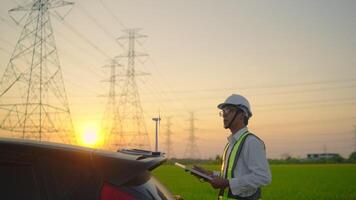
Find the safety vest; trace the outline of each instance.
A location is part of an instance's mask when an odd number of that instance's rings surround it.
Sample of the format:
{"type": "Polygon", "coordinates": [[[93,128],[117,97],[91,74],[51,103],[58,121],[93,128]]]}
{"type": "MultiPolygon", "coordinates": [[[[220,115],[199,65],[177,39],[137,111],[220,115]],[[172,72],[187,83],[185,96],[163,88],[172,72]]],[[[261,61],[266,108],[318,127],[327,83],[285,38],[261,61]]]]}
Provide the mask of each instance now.
{"type": "MultiPolygon", "coordinates": [[[[246,139],[249,135],[254,135],[246,130],[233,145],[231,152],[228,157],[229,158],[226,158],[227,151],[229,147],[231,144],[229,143],[226,145],[224,151],[222,159],[223,162],[221,167],[221,171],[220,175],[224,178],[228,180],[232,178],[234,178],[233,169],[235,169],[237,164],[237,161],[242,150],[243,145],[246,139]],[[227,166],[224,174],[225,163],[225,159],[227,159],[227,164],[226,162],[227,166]]],[[[249,198],[236,196],[231,193],[230,188],[229,188],[227,192],[221,189],[219,193],[218,200],[228,200],[239,199],[244,200],[244,199],[248,200],[249,199],[258,200],[260,197],[260,188],[258,188],[257,192],[249,198]]]]}

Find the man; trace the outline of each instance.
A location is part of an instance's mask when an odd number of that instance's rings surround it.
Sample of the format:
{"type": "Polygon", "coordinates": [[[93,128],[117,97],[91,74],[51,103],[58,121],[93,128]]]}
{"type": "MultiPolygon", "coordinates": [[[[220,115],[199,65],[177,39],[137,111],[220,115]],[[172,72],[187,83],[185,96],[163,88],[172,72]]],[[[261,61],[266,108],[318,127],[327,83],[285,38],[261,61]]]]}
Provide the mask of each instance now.
{"type": "Polygon", "coordinates": [[[265,186],[271,182],[271,175],[266,156],[265,146],[262,140],[253,134],[249,132],[247,127],[249,119],[252,115],[250,104],[246,98],[240,95],[234,94],[226,99],[224,103],[219,104],[217,108],[221,109],[220,116],[223,117],[224,129],[230,129],[231,134],[228,138],[228,143],[225,148],[222,157],[222,164],[220,174],[217,172],[213,172],[197,166],[194,166],[194,168],[214,178],[209,183],[216,189],[220,189],[218,199],[257,200],[261,198],[261,186],[265,186]]]}

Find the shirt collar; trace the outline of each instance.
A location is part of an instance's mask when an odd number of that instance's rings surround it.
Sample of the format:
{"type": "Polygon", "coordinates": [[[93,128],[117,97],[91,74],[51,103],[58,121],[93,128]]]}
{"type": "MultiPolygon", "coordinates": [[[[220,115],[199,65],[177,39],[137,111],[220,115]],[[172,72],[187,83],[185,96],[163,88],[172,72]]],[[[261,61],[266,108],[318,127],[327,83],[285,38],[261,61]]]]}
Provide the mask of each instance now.
{"type": "Polygon", "coordinates": [[[229,138],[227,138],[229,143],[234,143],[239,139],[241,135],[247,131],[248,131],[248,129],[246,125],[245,127],[232,134],[227,137],[229,138]]]}

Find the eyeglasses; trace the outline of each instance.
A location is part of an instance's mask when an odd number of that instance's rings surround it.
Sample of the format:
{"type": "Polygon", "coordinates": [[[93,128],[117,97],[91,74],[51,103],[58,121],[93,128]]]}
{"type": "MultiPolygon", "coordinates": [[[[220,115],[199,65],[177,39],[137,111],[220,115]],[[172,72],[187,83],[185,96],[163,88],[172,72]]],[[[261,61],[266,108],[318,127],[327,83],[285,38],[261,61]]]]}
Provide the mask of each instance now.
{"type": "Polygon", "coordinates": [[[221,117],[225,116],[231,112],[232,111],[236,109],[231,107],[230,107],[226,107],[224,108],[219,112],[219,116],[221,117]]]}

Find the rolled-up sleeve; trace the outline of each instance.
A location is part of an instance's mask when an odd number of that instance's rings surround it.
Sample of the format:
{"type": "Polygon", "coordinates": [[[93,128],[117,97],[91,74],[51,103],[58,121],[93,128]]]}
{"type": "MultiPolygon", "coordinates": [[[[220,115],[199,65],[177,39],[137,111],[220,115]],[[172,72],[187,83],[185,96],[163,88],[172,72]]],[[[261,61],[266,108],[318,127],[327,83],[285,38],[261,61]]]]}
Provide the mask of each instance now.
{"type": "Polygon", "coordinates": [[[245,196],[244,194],[249,193],[252,191],[256,191],[256,189],[262,186],[268,185],[272,179],[270,170],[266,156],[264,145],[260,140],[254,137],[247,138],[243,148],[240,157],[242,158],[238,161],[237,165],[241,164],[241,162],[244,162],[244,166],[248,169],[244,169],[249,173],[239,174],[237,172],[237,176],[229,180],[230,187],[231,191],[234,195],[245,196]]]}

